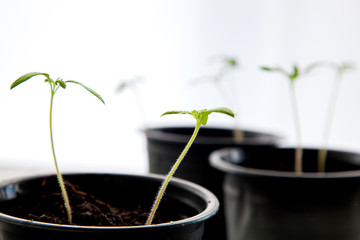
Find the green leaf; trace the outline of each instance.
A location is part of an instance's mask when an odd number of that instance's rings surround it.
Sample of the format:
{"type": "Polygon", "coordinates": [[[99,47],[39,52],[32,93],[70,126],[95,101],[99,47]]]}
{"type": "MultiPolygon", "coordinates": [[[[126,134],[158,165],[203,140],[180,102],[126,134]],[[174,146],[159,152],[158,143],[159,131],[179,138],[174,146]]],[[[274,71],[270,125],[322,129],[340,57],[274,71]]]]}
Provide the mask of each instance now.
{"type": "Polygon", "coordinates": [[[228,115],[232,117],[236,117],[235,116],[234,112],[228,108],[223,107],[219,107],[219,108],[210,109],[208,110],[206,109],[189,111],[168,111],[162,114],[161,116],[167,115],[170,114],[187,114],[191,115],[204,126],[206,125],[208,120],[208,116],[212,113],[220,113],[228,115]]]}
{"type": "Polygon", "coordinates": [[[123,80],[118,86],[116,90],[117,92],[121,92],[127,88],[134,87],[138,84],[145,81],[144,77],[140,76],[136,76],[134,77],[129,80],[123,80]]]}
{"type": "Polygon", "coordinates": [[[293,74],[296,78],[299,74],[299,69],[297,65],[294,65],[293,68],[293,74]]]}
{"type": "Polygon", "coordinates": [[[234,112],[230,109],[225,107],[220,107],[218,108],[211,109],[209,110],[204,110],[207,112],[214,113],[212,112],[220,113],[228,115],[232,117],[236,117],[235,116],[234,112]]]}
{"type": "Polygon", "coordinates": [[[314,70],[323,66],[329,65],[331,67],[335,65],[329,62],[322,61],[318,61],[308,65],[304,70],[304,74],[308,74],[314,70]]]}
{"type": "Polygon", "coordinates": [[[298,76],[299,78],[299,70],[297,66],[298,65],[294,65],[293,68],[293,73],[292,73],[288,75],[289,79],[293,82],[297,79],[298,76]]]}
{"type": "Polygon", "coordinates": [[[220,108],[208,109],[210,110],[204,109],[199,111],[193,111],[194,114],[195,114],[194,112],[197,112],[197,117],[194,118],[198,118],[201,123],[201,124],[205,126],[206,125],[208,120],[208,116],[212,113],[220,113],[228,115],[232,117],[235,117],[235,114],[230,109],[223,107],[218,107],[220,108]]]}
{"type": "Polygon", "coordinates": [[[208,120],[208,115],[209,117],[210,113],[202,113],[204,114],[199,114],[199,120],[201,124],[205,126],[206,125],[208,120]]]}
{"type": "Polygon", "coordinates": [[[228,65],[232,67],[234,67],[238,65],[237,60],[233,58],[229,58],[225,60],[227,64],[228,65]]]}
{"type": "Polygon", "coordinates": [[[129,83],[127,82],[123,82],[121,83],[120,83],[116,90],[117,92],[121,92],[126,89],[129,85],[129,83]]]}
{"type": "Polygon", "coordinates": [[[81,86],[91,93],[95,96],[104,104],[105,104],[105,103],[101,96],[93,90],[79,82],[72,80],[68,80],[64,82],[67,83],[72,83],[77,84],[81,86]]]}
{"type": "Polygon", "coordinates": [[[355,69],[356,67],[354,63],[350,62],[344,62],[340,64],[334,63],[336,62],[326,61],[319,61],[314,63],[313,63],[308,66],[304,69],[304,74],[307,74],[314,70],[314,69],[322,67],[328,67],[334,69],[340,75],[344,73],[345,71],[355,69]]]}
{"type": "Polygon", "coordinates": [[[15,87],[24,82],[35,76],[39,75],[43,75],[44,76],[48,79],[49,79],[49,74],[45,73],[35,72],[31,72],[23,75],[13,82],[10,88],[11,89],[15,88],[15,87]]]}
{"type": "Polygon", "coordinates": [[[165,115],[176,114],[188,114],[192,115],[192,113],[188,111],[168,111],[164,113],[161,115],[161,117],[165,115]]]}
{"type": "Polygon", "coordinates": [[[343,63],[339,66],[338,67],[338,71],[341,75],[342,74],[346,71],[349,70],[354,70],[356,67],[355,63],[349,62],[345,62],[343,63]]]}
{"type": "Polygon", "coordinates": [[[279,67],[273,67],[265,66],[261,66],[260,68],[265,71],[276,72],[278,72],[286,75],[287,77],[288,75],[288,73],[283,69],[279,67]]]}
{"type": "Polygon", "coordinates": [[[274,69],[270,67],[265,66],[261,66],[261,69],[265,71],[274,71],[274,69]]]}
{"type": "Polygon", "coordinates": [[[267,71],[278,72],[284,75],[288,78],[289,78],[291,82],[293,82],[299,77],[300,73],[297,65],[294,65],[293,68],[293,72],[291,73],[289,73],[282,68],[280,67],[274,67],[262,66],[261,69],[267,71]]]}
{"type": "Polygon", "coordinates": [[[64,90],[66,87],[66,85],[64,81],[60,79],[58,79],[55,83],[55,84],[59,84],[64,90]]]}

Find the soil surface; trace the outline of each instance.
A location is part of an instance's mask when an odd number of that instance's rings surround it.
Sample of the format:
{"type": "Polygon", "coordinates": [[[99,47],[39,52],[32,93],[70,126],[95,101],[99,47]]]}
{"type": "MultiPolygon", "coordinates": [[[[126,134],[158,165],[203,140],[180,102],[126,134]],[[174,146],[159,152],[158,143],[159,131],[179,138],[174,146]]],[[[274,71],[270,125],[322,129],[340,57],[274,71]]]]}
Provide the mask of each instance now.
{"type": "MultiPolygon", "coordinates": [[[[19,204],[16,213],[10,213],[10,214],[23,218],[36,221],[61,224],[67,224],[89,226],[125,226],[144,225],[147,218],[149,209],[144,210],[140,205],[135,206],[131,209],[126,209],[110,205],[109,203],[103,201],[92,195],[82,191],[80,187],[65,180],[64,179],[72,210],[72,223],[69,223],[67,218],[62,195],[60,194],[59,187],[54,187],[54,183],[50,184],[48,178],[45,178],[42,183],[43,193],[41,196],[30,204],[19,204]]],[[[158,223],[171,221],[168,217],[161,216],[157,214],[154,219],[153,223],[158,223]]],[[[170,219],[173,221],[178,219],[170,219]]],[[[50,180],[53,182],[54,178],[50,180]]]]}

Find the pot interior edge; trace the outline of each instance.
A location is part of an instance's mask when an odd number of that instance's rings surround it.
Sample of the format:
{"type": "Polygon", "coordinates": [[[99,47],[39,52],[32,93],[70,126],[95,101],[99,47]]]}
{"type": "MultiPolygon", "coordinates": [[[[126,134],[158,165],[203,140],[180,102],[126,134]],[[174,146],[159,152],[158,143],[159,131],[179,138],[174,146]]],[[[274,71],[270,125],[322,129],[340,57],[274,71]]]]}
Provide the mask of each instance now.
{"type": "Polygon", "coordinates": [[[255,158],[244,162],[242,150],[238,148],[225,148],[214,151],[209,158],[210,163],[213,167],[223,171],[226,173],[243,175],[280,177],[289,178],[319,178],[323,179],[330,178],[339,178],[360,177],[360,154],[356,153],[329,149],[327,163],[329,166],[326,172],[323,173],[317,172],[317,155],[318,149],[310,148],[304,149],[304,159],[309,161],[303,164],[304,168],[304,172],[297,174],[293,170],[295,148],[275,148],[271,150],[273,152],[266,151],[263,157],[261,153],[255,158]],[[286,169],[278,169],[270,165],[274,163],[279,164],[287,163],[289,167],[286,169]]]}
{"type": "MultiPolygon", "coordinates": [[[[186,216],[186,219],[176,221],[169,223],[153,224],[151,227],[159,227],[171,225],[186,224],[197,221],[206,219],[214,215],[218,207],[218,203],[216,197],[211,193],[197,185],[192,183],[188,184],[187,181],[179,180],[175,178],[170,184],[168,188],[167,193],[159,207],[169,209],[169,204],[176,203],[178,207],[181,205],[185,205],[191,203],[192,205],[188,206],[187,215],[190,211],[190,216],[186,216]]],[[[112,186],[117,179],[123,177],[129,179],[134,177],[134,175],[100,174],[95,174],[64,174],[64,178],[72,180],[76,179],[80,175],[84,179],[79,182],[85,181],[87,182],[91,179],[96,182],[96,177],[104,176],[108,179],[104,181],[112,186]],[[115,179],[110,179],[115,177],[115,179]]],[[[19,195],[26,194],[28,193],[22,188],[21,183],[16,183],[4,185],[0,188],[0,205],[4,203],[4,199],[11,199],[19,195]]],[[[148,204],[148,208],[152,203],[153,199],[161,182],[163,177],[152,174],[135,176],[139,178],[151,180],[153,184],[147,192],[151,192],[147,198],[151,200],[148,204]]],[[[30,224],[41,226],[42,223],[38,222],[30,222],[25,219],[9,216],[4,210],[5,214],[0,214],[0,220],[1,222],[4,218],[18,223],[27,225],[30,224]]],[[[104,228],[126,228],[126,226],[106,227],[104,228]]],[[[133,186],[133,184],[125,183],[118,183],[122,186],[127,185],[133,186]]],[[[29,181],[37,181],[37,177],[32,177],[29,181]]],[[[60,224],[52,224],[52,226],[61,227],[63,226],[60,224]]],[[[144,198],[144,196],[137,195],[136,198],[144,198]]],[[[112,195],[108,193],[107,198],[112,195]]],[[[140,184],[141,186],[141,181],[136,180],[140,184]]],[[[150,226],[138,226],[141,227],[148,227],[150,226]]],[[[89,226],[83,226],[87,228],[89,226]]]]}
{"type": "MultiPolygon", "coordinates": [[[[237,143],[234,139],[234,129],[225,127],[214,127],[206,126],[201,128],[195,141],[198,144],[215,144],[219,145],[238,144],[251,145],[255,144],[276,145],[282,138],[273,134],[254,131],[248,130],[242,130],[245,136],[244,142],[237,143]]],[[[192,133],[193,133],[194,127],[179,127],[167,127],[149,128],[144,131],[148,141],[174,142],[179,143],[186,143],[189,139],[192,133]]]]}

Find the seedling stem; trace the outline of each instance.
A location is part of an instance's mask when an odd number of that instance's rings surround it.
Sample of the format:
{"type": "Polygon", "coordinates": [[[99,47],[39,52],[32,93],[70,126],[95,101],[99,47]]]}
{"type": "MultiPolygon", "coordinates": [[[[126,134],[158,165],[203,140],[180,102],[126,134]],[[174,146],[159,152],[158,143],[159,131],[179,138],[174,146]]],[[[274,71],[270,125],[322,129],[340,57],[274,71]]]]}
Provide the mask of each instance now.
{"type": "Polygon", "coordinates": [[[194,141],[200,129],[201,125],[206,125],[209,115],[214,112],[226,114],[233,117],[235,116],[231,110],[227,108],[216,108],[209,110],[205,109],[197,111],[195,110],[191,112],[187,111],[173,111],[165,112],[162,116],[170,114],[188,114],[193,116],[196,120],[196,125],[193,134],[173,166],[165,178],[157,194],[156,198],[154,202],[147,220],[145,225],[150,225],[152,222],[155,215],[157,209],[163,196],[170,181],[172,177],[187,153],[194,141]]]}
{"type": "Polygon", "coordinates": [[[67,83],[73,83],[81,86],[97,97],[100,101],[104,103],[104,101],[101,96],[91,89],[84,85],[76,81],[72,80],[64,81],[59,78],[55,81],[50,78],[49,74],[36,72],[31,72],[20,77],[11,85],[10,90],[22,83],[26,81],[35,76],[41,75],[46,77],[45,82],[48,82],[50,86],[51,97],[50,100],[50,112],[49,116],[50,136],[52,153],[57,177],[64,203],[68,220],[71,224],[72,220],[72,216],[70,203],[63,179],[59,169],[56,156],[55,151],[53,136],[52,116],[53,108],[53,102],[54,96],[57,91],[60,87],[64,89],[66,88],[67,83]]]}
{"type": "Polygon", "coordinates": [[[291,81],[290,87],[291,89],[291,97],[292,101],[294,118],[297,142],[297,146],[295,152],[295,172],[299,174],[302,172],[302,155],[303,153],[301,145],[302,145],[301,128],[300,119],[297,101],[295,87],[294,81],[291,81]]]}
{"type": "Polygon", "coordinates": [[[330,101],[327,109],[325,121],[322,141],[323,145],[320,149],[318,153],[318,171],[324,173],[326,170],[326,163],[328,144],[330,137],[333,124],[336,107],[338,100],[339,93],[341,89],[343,75],[346,71],[354,69],[355,65],[351,63],[346,62],[339,65],[334,63],[326,62],[322,64],[327,65],[335,70],[335,79],[332,90],[331,95],[330,101]]]}
{"type": "MultiPolygon", "coordinates": [[[[214,76],[208,76],[196,79],[191,82],[195,84],[206,82],[210,82],[214,84],[219,94],[223,99],[225,103],[229,104],[235,111],[239,113],[240,109],[240,105],[238,101],[235,82],[231,88],[235,92],[227,91],[223,83],[228,77],[232,77],[231,73],[234,73],[239,67],[239,62],[236,58],[230,57],[226,57],[220,56],[221,58],[220,60],[221,66],[217,72],[214,76]]],[[[235,126],[233,131],[233,135],[235,142],[240,143],[244,142],[244,133],[241,129],[241,124],[240,119],[238,116],[235,120],[235,126]]],[[[219,61],[218,56],[215,56],[215,60],[219,61]]]]}
{"type": "Polygon", "coordinates": [[[132,91],[136,102],[139,113],[140,116],[142,121],[142,125],[145,129],[147,121],[147,119],[146,112],[143,106],[140,95],[138,91],[138,87],[137,85],[145,80],[143,77],[139,76],[134,76],[134,77],[128,80],[123,80],[118,86],[116,90],[119,94],[120,93],[126,89],[130,87],[132,91]]]}
{"type": "Polygon", "coordinates": [[[295,173],[299,175],[303,173],[302,161],[302,157],[303,153],[302,146],[301,129],[300,118],[297,101],[295,87],[295,81],[302,75],[306,74],[310,72],[318,66],[318,64],[312,64],[305,68],[303,72],[300,72],[299,67],[296,65],[293,66],[293,72],[288,72],[280,67],[274,67],[262,66],[261,69],[267,71],[277,72],[282,74],[290,80],[290,90],[292,106],[295,125],[295,129],[297,142],[295,152],[295,160],[294,169],[295,173]]]}

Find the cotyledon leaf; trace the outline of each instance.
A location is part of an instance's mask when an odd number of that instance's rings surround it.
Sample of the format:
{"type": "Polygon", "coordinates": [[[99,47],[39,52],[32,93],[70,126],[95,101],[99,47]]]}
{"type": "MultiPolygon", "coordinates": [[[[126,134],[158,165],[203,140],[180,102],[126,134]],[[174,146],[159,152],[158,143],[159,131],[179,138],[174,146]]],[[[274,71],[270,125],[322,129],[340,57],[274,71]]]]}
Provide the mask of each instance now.
{"type": "Polygon", "coordinates": [[[11,89],[15,88],[15,87],[24,82],[35,76],[42,75],[46,77],[48,80],[49,78],[49,74],[45,73],[37,72],[31,72],[23,75],[13,82],[10,88],[11,89]]]}
{"type": "Polygon", "coordinates": [[[77,84],[81,86],[91,93],[98,98],[101,102],[105,104],[105,103],[101,96],[93,90],[90,88],[79,82],[72,80],[68,80],[64,82],[67,83],[72,83],[77,84]]]}

